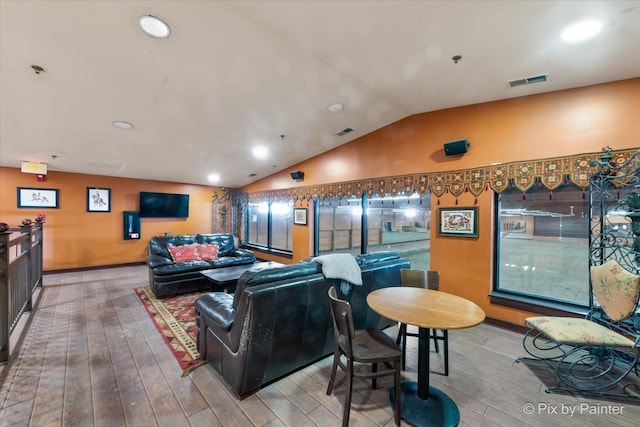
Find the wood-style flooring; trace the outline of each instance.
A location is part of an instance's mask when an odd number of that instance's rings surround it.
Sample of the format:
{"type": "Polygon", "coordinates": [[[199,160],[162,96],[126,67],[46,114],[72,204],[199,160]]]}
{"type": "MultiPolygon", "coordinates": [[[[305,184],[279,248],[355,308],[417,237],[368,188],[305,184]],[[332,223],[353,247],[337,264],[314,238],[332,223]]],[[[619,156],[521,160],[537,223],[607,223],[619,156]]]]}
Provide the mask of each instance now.
{"type": "MultiPolygon", "coordinates": [[[[183,378],[176,361],[132,290],[148,283],[147,266],[137,266],[44,275],[43,288],[37,292],[37,310],[24,316],[12,337],[13,357],[9,364],[0,367],[0,426],[292,426],[340,426],[345,387],[339,382],[334,396],[325,395],[331,360],[330,356],[269,386],[241,402],[230,394],[215,372],[207,364],[183,378]]],[[[451,396],[459,406],[462,426],[598,426],[636,426],[640,424],[640,405],[544,393],[545,386],[532,370],[514,360],[524,354],[519,333],[484,324],[474,328],[450,332],[450,376],[436,374],[442,368],[442,355],[432,351],[431,383],[451,396]]],[[[377,389],[371,391],[369,382],[356,382],[350,421],[352,426],[394,426],[388,394],[391,383],[384,378],[377,389]]],[[[416,343],[411,338],[405,379],[416,379],[416,343]]]]}

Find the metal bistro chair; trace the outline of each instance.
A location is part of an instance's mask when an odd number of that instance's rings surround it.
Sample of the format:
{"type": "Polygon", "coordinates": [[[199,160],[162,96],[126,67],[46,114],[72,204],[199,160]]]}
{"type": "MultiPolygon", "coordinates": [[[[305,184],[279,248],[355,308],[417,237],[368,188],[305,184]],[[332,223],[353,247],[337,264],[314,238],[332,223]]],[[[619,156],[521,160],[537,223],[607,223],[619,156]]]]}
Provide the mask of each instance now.
{"type": "Polygon", "coordinates": [[[616,260],[612,259],[603,264],[590,267],[590,277],[595,303],[585,318],[542,316],[526,318],[525,322],[530,328],[523,340],[523,347],[531,357],[521,357],[518,361],[530,359],[544,362],[552,368],[560,381],[559,385],[548,387],[547,392],[571,392],[588,396],[601,396],[640,399],[640,388],[638,384],[640,352],[640,314],[638,310],[640,301],[640,277],[624,268],[616,260]]]}
{"type": "Polygon", "coordinates": [[[394,407],[394,416],[396,425],[400,425],[401,366],[401,351],[391,338],[381,330],[371,329],[355,331],[350,304],[346,301],[337,298],[336,288],[332,286],[328,292],[333,317],[335,341],[334,350],[334,357],[331,375],[327,390],[327,395],[332,394],[338,365],[346,374],[346,387],[343,420],[342,425],[346,427],[349,423],[353,381],[353,377],[361,377],[372,378],[372,388],[376,390],[378,377],[394,375],[395,392],[394,407]],[[372,365],[370,372],[362,370],[354,369],[354,362],[372,365]],[[381,371],[377,370],[377,363],[383,363],[387,369],[381,371]]]}
{"type": "MultiPolygon", "coordinates": [[[[440,276],[438,271],[430,270],[429,271],[414,269],[400,269],[401,281],[401,286],[425,288],[433,290],[439,290],[439,280],[440,276]]],[[[444,375],[448,376],[449,369],[448,354],[448,330],[439,331],[435,330],[430,331],[430,337],[433,341],[436,352],[439,353],[439,341],[443,341],[444,353],[444,375]]],[[[400,322],[396,343],[402,347],[402,368],[404,371],[406,364],[406,341],[407,337],[418,337],[418,333],[408,332],[406,324],[400,322]]]]}

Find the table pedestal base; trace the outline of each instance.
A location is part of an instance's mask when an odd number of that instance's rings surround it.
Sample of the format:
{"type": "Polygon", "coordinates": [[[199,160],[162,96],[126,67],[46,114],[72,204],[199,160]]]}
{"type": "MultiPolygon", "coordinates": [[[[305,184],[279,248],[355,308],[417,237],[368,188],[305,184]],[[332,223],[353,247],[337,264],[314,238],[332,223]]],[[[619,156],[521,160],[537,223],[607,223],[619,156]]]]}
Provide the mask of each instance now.
{"type": "MultiPolygon", "coordinates": [[[[421,426],[457,426],[459,422],[460,416],[458,408],[454,401],[443,392],[433,387],[429,387],[429,398],[425,401],[417,396],[417,382],[404,382],[401,386],[401,418],[412,425],[421,426]]],[[[392,406],[395,398],[395,389],[392,388],[390,392],[390,399],[392,406]]]]}

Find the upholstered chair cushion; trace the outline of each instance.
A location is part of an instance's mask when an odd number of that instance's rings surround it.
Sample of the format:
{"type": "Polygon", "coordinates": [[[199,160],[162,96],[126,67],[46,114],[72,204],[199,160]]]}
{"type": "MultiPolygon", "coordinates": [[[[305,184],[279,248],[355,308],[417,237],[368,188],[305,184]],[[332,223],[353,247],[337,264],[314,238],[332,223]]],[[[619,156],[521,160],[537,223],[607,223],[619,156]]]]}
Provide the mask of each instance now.
{"type": "Polygon", "coordinates": [[[591,267],[590,272],[593,291],[601,307],[604,311],[612,320],[617,321],[627,318],[635,308],[640,287],[640,277],[626,270],[615,260],[611,260],[601,265],[591,267]]]}
{"type": "Polygon", "coordinates": [[[608,346],[631,347],[635,343],[628,338],[604,326],[588,320],[579,318],[544,316],[526,318],[525,323],[531,327],[543,333],[558,343],[573,344],[588,344],[608,346]]]}

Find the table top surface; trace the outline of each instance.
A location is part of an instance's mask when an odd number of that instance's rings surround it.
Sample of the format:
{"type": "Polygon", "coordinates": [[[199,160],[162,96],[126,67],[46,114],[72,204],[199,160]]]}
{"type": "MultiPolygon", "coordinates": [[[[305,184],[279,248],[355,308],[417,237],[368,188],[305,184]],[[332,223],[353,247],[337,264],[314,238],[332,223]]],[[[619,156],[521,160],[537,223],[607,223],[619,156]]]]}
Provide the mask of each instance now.
{"type": "Polygon", "coordinates": [[[438,329],[461,329],[475,326],[483,322],[485,318],[485,313],[478,305],[466,299],[449,293],[421,288],[403,287],[390,287],[376,290],[367,295],[367,303],[377,313],[392,320],[425,328],[438,329]]]}
{"type": "Polygon", "coordinates": [[[204,270],[199,272],[215,283],[219,283],[224,284],[230,282],[237,281],[244,272],[249,270],[254,271],[272,268],[281,267],[285,265],[274,261],[267,261],[263,262],[257,262],[249,264],[244,264],[226,267],[204,270]]]}

